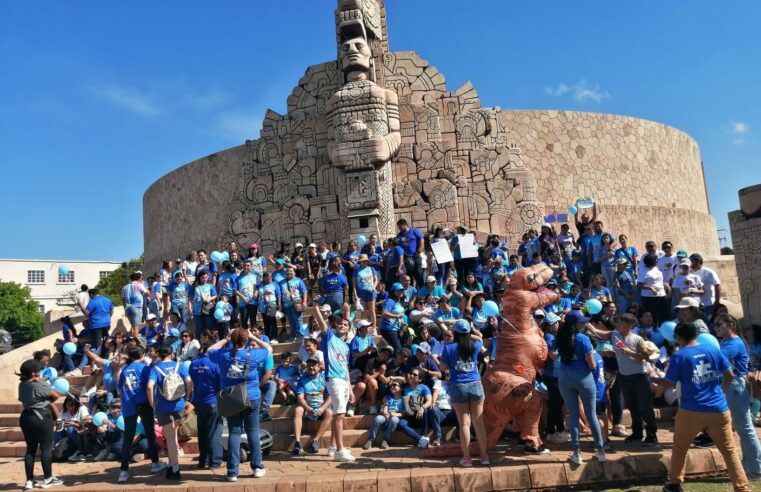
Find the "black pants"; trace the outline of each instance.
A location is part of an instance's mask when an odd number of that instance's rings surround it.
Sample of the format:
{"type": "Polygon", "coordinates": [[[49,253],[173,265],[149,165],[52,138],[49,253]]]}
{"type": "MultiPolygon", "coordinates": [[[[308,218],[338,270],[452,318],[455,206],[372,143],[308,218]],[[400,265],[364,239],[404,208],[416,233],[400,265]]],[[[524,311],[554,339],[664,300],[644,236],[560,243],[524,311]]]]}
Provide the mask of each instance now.
{"type": "Polygon", "coordinates": [[[655,436],[657,429],[653,405],[653,398],[650,389],[650,384],[647,378],[644,374],[637,374],[626,376],[619,374],[618,378],[621,382],[621,386],[627,408],[630,410],[632,422],[632,435],[638,437],[643,435],[643,420],[648,436],[655,436]]]}
{"type": "Polygon", "coordinates": [[[610,397],[613,425],[621,425],[623,420],[624,400],[623,393],[621,387],[621,382],[620,375],[616,374],[616,379],[609,392],[610,397]]]}
{"type": "Polygon", "coordinates": [[[670,301],[668,301],[666,297],[643,297],[641,298],[644,309],[651,312],[655,326],[659,326],[664,322],[670,320],[669,312],[670,310],[670,301]]]}
{"type": "Polygon", "coordinates": [[[152,463],[159,462],[158,450],[154,430],[154,414],[153,410],[148,403],[138,405],[138,415],[130,416],[124,416],[125,426],[121,457],[121,470],[128,471],[131,457],[132,443],[136,430],[138,416],[143,424],[144,432],[148,442],[148,455],[152,463]]]}
{"type": "Polygon", "coordinates": [[[269,316],[263,313],[264,326],[264,330],[266,335],[272,340],[277,340],[278,329],[277,326],[277,318],[273,316],[269,316]]]}
{"type": "Polygon", "coordinates": [[[258,310],[258,305],[254,304],[248,304],[240,308],[241,327],[248,329],[256,325],[256,321],[258,310]]]}
{"type": "Polygon", "coordinates": [[[547,434],[551,434],[564,431],[563,409],[564,401],[559,390],[558,382],[558,378],[549,376],[543,376],[542,380],[547,387],[549,399],[548,400],[547,426],[546,430],[547,434]]]}
{"type": "Polygon", "coordinates": [[[106,336],[110,328],[105,328],[91,329],[90,331],[92,338],[92,352],[93,352],[99,355],[103,345],[104,336],[106,336]]]}
{"type": "Polygon", "coordinates": [[[475,271],[476,259],[474,258],[465,258],[463,259],[455,260],[455,267],[460,285],[462,285],[465,281],[467,274],[475,271]]]}
{"type": "Polygon", "coordinates": [[[26,478],[27,481],[34,481],[34,466],[35,456],[39,447],[41,455],[41,461],[44,478],[50,478],[52,475],[52,463],[53,429],[54,424],[51,410],[47,408],[34,410],[26,409],[21,412],[19,423],[23,433],[26,444],[26,451],[24,459],[26,478]]]}

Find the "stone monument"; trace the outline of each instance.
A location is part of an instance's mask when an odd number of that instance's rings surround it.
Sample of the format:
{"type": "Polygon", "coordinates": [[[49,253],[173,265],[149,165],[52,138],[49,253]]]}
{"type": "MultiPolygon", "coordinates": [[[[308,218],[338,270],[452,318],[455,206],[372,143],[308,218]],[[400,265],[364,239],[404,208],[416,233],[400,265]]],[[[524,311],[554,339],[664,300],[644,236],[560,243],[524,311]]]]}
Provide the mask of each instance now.
{"type": "Polygon", "coordinates": [[[740,210],[729,212],[729,219],[739,284],[740,296],[742,304],[745,324],[761,324],[761,184],[739,190],[740,210]]]}

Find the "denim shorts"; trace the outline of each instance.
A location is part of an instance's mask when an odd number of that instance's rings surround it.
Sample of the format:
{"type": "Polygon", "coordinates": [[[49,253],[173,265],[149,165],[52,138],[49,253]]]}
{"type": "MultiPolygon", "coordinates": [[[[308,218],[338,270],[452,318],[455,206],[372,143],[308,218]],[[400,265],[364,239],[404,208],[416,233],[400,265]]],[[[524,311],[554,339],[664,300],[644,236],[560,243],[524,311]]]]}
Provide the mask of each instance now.
{"type": "Polygon", "coordinates": [[[361,301],[368,302],[370,302],[376,300],[377,296],[377,292],[375,291],[370,292],[361,290],[357,290],[357,295],[361,301]]]}
{"type": "Polygon", "coordinates": [[[485,398],[483,387],[481,381],[474,381],[476,382],[460,383],[449,383],[448,390],[451,403],[458,404],[463,404],[473,402],[479,402],[484,400],[485,398]]]}

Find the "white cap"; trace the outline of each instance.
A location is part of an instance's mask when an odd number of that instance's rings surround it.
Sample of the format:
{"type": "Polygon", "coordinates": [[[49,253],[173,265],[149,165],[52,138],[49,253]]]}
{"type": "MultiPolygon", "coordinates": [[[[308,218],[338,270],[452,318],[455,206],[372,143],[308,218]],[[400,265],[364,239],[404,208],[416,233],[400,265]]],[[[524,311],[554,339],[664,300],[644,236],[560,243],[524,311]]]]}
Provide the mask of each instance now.
{"type": "Polygon", "coordinates": [[[361,329],[362,328],[372,326],[372,323],[366,320],[361,320],[357,322],[357,327],[361,329]]]}
{"type": "Polygon", "coordinates": [[[146,321],[151,321],[157,319],[156,315],[152,313],[149,313],[146,318],[146,321]]]}
{"type": "Polygon", "coordinates": [[[680,301],[675,307],[675,309],[691,308],[692,307],[699,308],[699,303],[698,299],[691,297],[683,297],[680,301]]]}
{"type": "Polygon", "coordinates": [[[538,309],[534,311],[533,316],[540,316],[545,317],[546,313],[542,309],[538,309]]]}
{"type": "Polygon", "coordinates": [[[307,246],[310,248],[315,248],[318,246],[314,243],[311,243],[307,246]]]}
{"type": "Polygon", "coordinates": [[[429,275],[427,278],[427,282],[425,283],[436,282],[436,277],[432,276],[429,275]]]}
{"type": "Polygon", "coordinates": [[[303,247],[303,244],[301,243],[296,243],[295,246],[295,248],[302,247],[303,247]]]}

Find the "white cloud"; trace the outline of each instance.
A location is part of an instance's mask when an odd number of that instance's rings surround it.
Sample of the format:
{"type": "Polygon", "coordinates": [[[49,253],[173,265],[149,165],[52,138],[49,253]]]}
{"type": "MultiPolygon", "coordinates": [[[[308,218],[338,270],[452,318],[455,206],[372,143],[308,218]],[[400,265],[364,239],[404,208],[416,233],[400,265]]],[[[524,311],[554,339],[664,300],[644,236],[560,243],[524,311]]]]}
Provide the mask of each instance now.
{"type": "Polygon", "coordinates": [[[111,104],[141,115],[152,116],[163,113],[162,109],[158,107],[149,95],[133,87],[112,85],[91,90],[95,95],[111,104]]]}
{"type": "Polygon", "coordinates": [[[118,107],[140,115],[153,116],[165,113],[173,113],[185,111],[207,111],[220,107],[227,99],[227,94],[214,88],[199,90],[193,88],[181,80],[152,82],[150,91],[141,89],[133,86],[113,84],[92,88],[90,92],[100,99],[118,107]]]}
{"type": "Polygon", "coordinates": [[[545,88],[545,93],[558,97],[570,93],[575,101],[580,102],[591,101],[598,102],[611,97],[608,91],[603,90],[598,84],[589,83],[584,78],[573,84],[569,85],[561,83],[556,86],[549,86],[545,88]]]}
{"type": "Polygon", "coordinates": [[[226,137],[234,141],[241,142],[246,140],[259,138],[260,132],[264,118],[265,111],[261,110],[236,110],[223,113],[218,116],[216,122],[217,130],[226,137]]]}
{"type": "Polygon", "coordinates": [[[739,121],[731,121],[728,126],[727,130],[733,137],[733,145],[742,145],[745,141],[745,136],[749,134],[750,130],[749,124],[739,121]]]}

